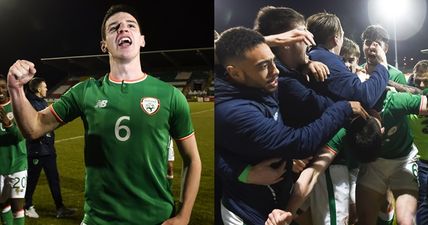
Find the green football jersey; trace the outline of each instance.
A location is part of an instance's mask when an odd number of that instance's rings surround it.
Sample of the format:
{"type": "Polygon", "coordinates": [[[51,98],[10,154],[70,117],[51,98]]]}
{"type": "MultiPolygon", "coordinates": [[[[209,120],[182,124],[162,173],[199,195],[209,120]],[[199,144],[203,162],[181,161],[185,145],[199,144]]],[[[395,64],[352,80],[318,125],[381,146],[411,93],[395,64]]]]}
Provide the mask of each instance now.
{"type": "Polygon", "coordinates": [[[409,127],[407,115],[414,114],[426,115],[427,111],[426,104],[427,104],[427,100],[426,96],[417,95],[413,95],[406,93],[398,93],[389,91],[383,103],[383,109],[381,113],[382,121],[385,130],[383,136],[383,141],[381,154],[381,158],[392,159],[406,156],[410,152],[413,141],[413,137],[409,127]]]}
{"type": "Polygon", "coordinates": [[[7,175],[22,171],[27,169],[27,153],[25,141],[20,131],[17,126],[14,122],[11,103],[10,101],[0,106],[2,106],[6,112],[7,117],[13,122],[12,126],[7,128],[3,127],[1,122],[0,125],[0,175],[7,175]]]}
{"type": "Polygon", "coordinates": [[[416,115],[410,115],[409,118],[409,122],[414,138],[414,143],[418,149],[418,154],[420,155],[420,159],[428,161],[428,116],[416,115]]]}
{"type": "MultiPolygon", "coordinates": [[[[400,93],[389,91],[383,103],[383,109],[381,113],[382,123],[385,130],[383,137],[381,153],[381,158],[392,159],[399,158],[405,156],[410,152],[413,141],[413,137],[409,127],[407,115],[414,114],[427,115],[427,97],[422,95],[414,95],[406,93],[400,93]]],[[[352,158],[346,150],[348,147],[344,137],[346,134],[346,130],[342,128],[327,144],[329,149],[339,154],[344,153],[344,158],[348,160],[347,162],[349,167],[352,168],[356,165],[352,158]]]]}
{"type": "Polygon", "coordinates": [[[89,225],[95,224],[99,225],[110,224],[124,225],[139,224],[159,224],[173,215],[174,200],[166,177],[168,146],[170,136],[177,140],[186,138],[194,134],[188,103],[183,94],[176,88],[149,75],[145,79],[134,81],[114,81],[107,75],[98,80],[90,79],[74,86],[52,105],[51,110],[60,122],[68,122],[80,116],[83,121],[85,130],[85,164],[86,168],[85,205],[85,213],[84,222],[89,225]]]}
{"type": "Polygon", "coordinates": [[[324,146],[328,148],[328,149],[336,154],[336,156],[331,164],[347,165],[349,169],[351,169],[358,168],[359,164],[358,163],[352,156],[350,153],[349,148],[348,142],[346,140],[345,142],[346,130],[347,129],[343,128],[338,131],[330,141],[324,146]]]}
{"type": "MultiPolygon", "coordinates": [[[[406,78],[405,77],[403,73],[399,70],[391,65],[388,64],[389,81],[390,80],[400,84],[407,84],[406,78]]],[[[362,67],[366,69],[367,69],[367,64],[365,63],[360,66],[362,67]]]]}
{"type": "Polygon", "coordinates": [[[407,84],[407,82],[404,75],[401,71],[394,67],[390,65],[388,65],[389,80],[391,80],[397,83],[402,84],[407,84]]]}

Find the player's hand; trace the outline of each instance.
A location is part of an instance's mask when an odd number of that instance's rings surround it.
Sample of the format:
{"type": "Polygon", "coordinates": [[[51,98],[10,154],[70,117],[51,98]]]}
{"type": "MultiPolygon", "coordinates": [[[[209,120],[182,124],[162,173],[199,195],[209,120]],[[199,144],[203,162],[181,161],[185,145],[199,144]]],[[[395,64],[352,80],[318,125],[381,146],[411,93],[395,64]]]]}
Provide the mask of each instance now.
{"type": "Polygon", "coordinates": [[[277,209],[274,209],[269,215],[267,221],[266,219],[265,225],[289,225],[292,221],[292,213],[277,209]]]}
{"type": "Polygon", "coordinates": [[[12,123],[12,122],[7,116],[7,114],[2,106],[0,106],[0,121],[3,125],[3,127],[10,127],[12,123]]]}
{"type": "Polygon", "coordinates": [[[288,46],[295,43],[304,41],[303,42],[308,46],[316,45],[316,44],[313,38],[313,34],[306,30],[298,29],[294,29],[289,31],[278,34],[266,36],[265,39],[268,45],[272,47],[275,46],[288,46]]]}
{"type": "Polygon", "coordinates": [[[10,68],[8,74],[8,87],[17,89],[18,88],[22,88],[24,84],[25,84],[31,80],[34,76],[36,72],[35,66],[32,62],[25,60],[17,60],[10,68]]]}
{"type": "Polygon", "coordinates": [[[261,185],[269,185],[277,183],[282,180],[283,180],[283,176],[282,176],[286,171],[286,161],[280,158],[275,158],[271,159],[265,160],[251,167],[251,168],[248,174],[247,183],[261,185]],[[271,165],[276,163],[280,163],[278,167],[271,167],[273,166],[271,165]]]}
{"type": "Polygon", "coordinates": [[[368,114],[364,108],[362,106],[360,102],[354,101],[349,101],[349,103],[352,109],[354,115],[359,116],[360,116],[365,119],[367,119],[369,115],[368,114]]]}
{"type": "Polygon", "coordinates": [[[309,157],[305,159],[293,159],[293,163],[292,170],[294,173],[300,173],[305,169],[307,165],[310,161],[312,158],[313,157],[309,157]]]}
{"type": "Polygon", "coordinates": [[[359,78],[361,82],[363,82],[367,81],[370,77],[370,75],[366,73],[365,74],[365,70],[358,70],[355,72],[358,77],[359,78]]]}
{"type": "Polygon", "coordinates": [[[327,78],[330,73],[330,72],[327,66],[324,64],[320,62],[314,61],[310,61],[306,64],[305,69],[307,71],[303,71],[304,74],[307,73],[313,78],[317,81],[323,82],[327,78]]]}
{"type": "Polygon", "coordinates": [[[187,225],[189,223],[189,219],[185,219],[180,217],[180,216],[177,215],[177,216],[171,218],[163,222],[162,225],[187,225]]]}

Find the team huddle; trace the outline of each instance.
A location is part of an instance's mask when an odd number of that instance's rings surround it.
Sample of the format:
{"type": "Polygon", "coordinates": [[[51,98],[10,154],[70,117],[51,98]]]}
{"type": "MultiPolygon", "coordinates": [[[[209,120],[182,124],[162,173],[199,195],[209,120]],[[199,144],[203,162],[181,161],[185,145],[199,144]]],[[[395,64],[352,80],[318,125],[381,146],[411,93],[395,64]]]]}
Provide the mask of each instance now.
{"type": "Polygon", "coordinates": [[[267,6],[259,10],[254,23],[254,29],[235,27],[221,33],[215,43],[215,51],[218,62],[223,68],[216,70],[215,95],[215,128],[216,172],[221,181],[221,195],[218,212],[224,225],[253,224],[279,225],[292,224],[392,224],[394,219],[399,224],[427,224],[425,159],[426,125],[428,110],[426,93],[428,82],[428,60],[423,60],[417,63],[408,82],[402,72],[387,63],[386,56],[388,49],[389,36],[386,30],[378,25],[370,25],[361,34],[363,54],[366,62],[359,65],[360,47],[353,41],[345,37],[339,18],[333,14],[324,12],[312,15],[306,19],[292,8],[267,6]]]}

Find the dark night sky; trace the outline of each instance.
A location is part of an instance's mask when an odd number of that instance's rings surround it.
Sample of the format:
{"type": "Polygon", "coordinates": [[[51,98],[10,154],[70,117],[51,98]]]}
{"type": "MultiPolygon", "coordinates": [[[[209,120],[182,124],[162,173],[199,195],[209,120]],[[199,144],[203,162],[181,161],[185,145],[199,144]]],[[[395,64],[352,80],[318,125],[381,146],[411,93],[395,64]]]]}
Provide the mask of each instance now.
{"type": "Polygon", "coordinates": [[[0,37],[0,73],[6,74],[10,66],[18,59],[29,59],[36,62],[36,66],[41,76],[60,76],[56,70],[40,63],[39,58],[98,54],[102,54],[99,47],[100,37],[100,28],[105,11],[113,4],[126,3],[136,7],[142,22],[142,32],[146,38],[146,46],[143,51],[191,48],[208,47],[213,45],[213,20],[214,16],[213,1],[209,0],[151,1],[117,1],[109,0],[105,1],[97,0],[39,0],[35,1],[27,0],[0,0],[0,27],[2,31],[0,37]]]}
{"type": "MultiPolygon", "coordinates": [[[[363,30],[370,24],[369,19],[368,4],[368,0],[215,0],[215,29],[220,32],[228,28],[235,26],[244,26],[252,28],[254,19],[258,10],[262,7],[268,5],[290,7],[301,13],[306,17],[318,12],[326,11],[337,15],[340,19],[346,36],[356,41],[361,46],[360,36],[363,30]]],[[[405,56],[415,58],[412,65],[406,67],[412,68],[417,59],[428,59],[428,55],[421,54],[419,50],[428,48],[428,27],[427,18],[424,19],[422,29],[412,37],[406,40],[398,41],[398,56],[399,60],[405,56]]],[[[390,49],[387,55],[389,64],[394,64],[394,52],[393,41],[390,41],[390,49]]],[[[389,31],[391,36],[393,31],[389,31]]],[[[400,67],[403,65],[400,62],[400,67]]]]}

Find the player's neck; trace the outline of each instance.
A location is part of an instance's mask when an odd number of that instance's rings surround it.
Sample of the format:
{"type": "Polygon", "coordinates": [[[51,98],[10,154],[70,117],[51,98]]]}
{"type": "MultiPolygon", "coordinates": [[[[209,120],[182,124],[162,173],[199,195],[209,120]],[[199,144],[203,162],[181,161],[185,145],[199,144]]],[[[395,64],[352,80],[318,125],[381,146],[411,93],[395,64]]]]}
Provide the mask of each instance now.
{"type": "Polygon", "coordinates": [[[147,75],[144,74],[142,70],[139,58],[138,58],[129,62],[123,63],[125,62],[120,62],[112,60],[110,60],[110,76],[115,80],[137,80],[142,78],[147,75]]]}

